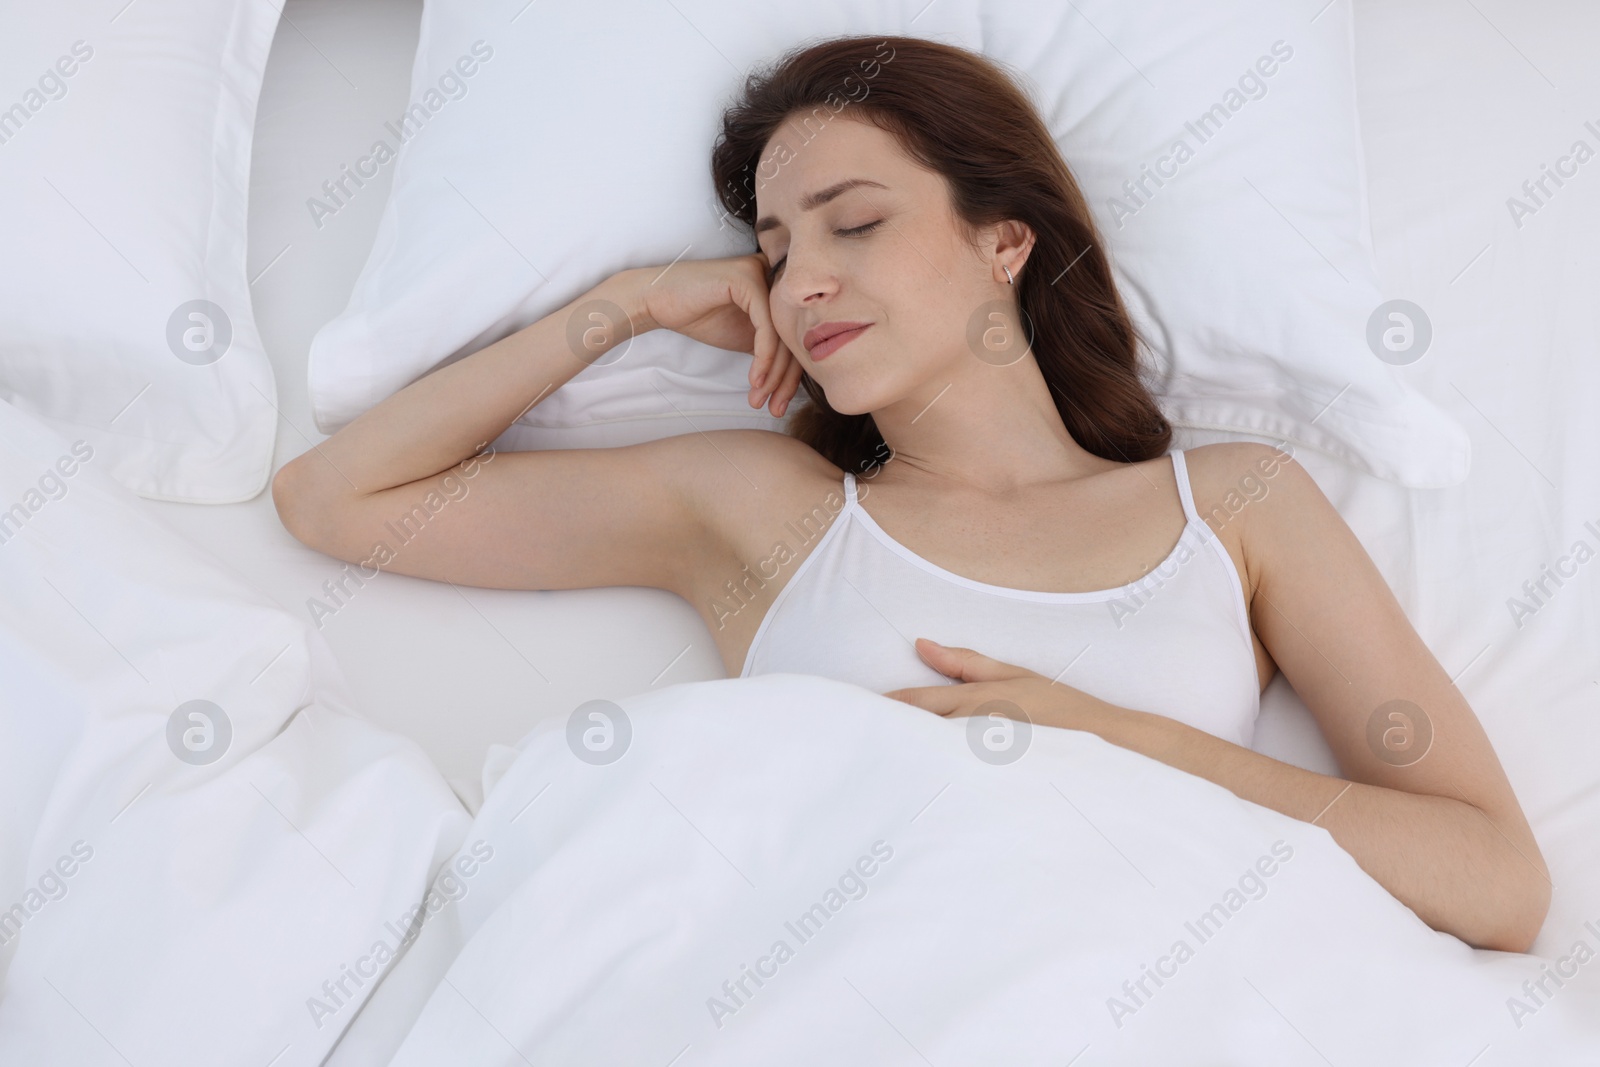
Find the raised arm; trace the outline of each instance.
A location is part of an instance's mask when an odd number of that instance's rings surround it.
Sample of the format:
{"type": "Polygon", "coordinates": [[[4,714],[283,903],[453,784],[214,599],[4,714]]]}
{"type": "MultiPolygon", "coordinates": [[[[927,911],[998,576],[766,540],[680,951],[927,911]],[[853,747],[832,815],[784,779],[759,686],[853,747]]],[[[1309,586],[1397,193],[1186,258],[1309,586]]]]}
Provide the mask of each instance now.
{"type": "Polygon", "coordinates": [[[775,384],[751,389],[751,403],[786,403],[789,363],[767,315],[760,257],[677,263],[669,285],[656,285],[663,273],[651,268],[624,271],[515,334],[415,381],[283,467],[272,481],[273,498],[283,524],[298,540],[340,559],[409,575],[490,587],[547,589],[639,584],[677,591],[698,557],[716,548],[702,473],[710,469],[715,450],[695,432],[627,447],[493,453],[488,446],[523,413],[631,335],[667,327],[716,345],[754,353],[750,377],[771,369],[775,384]],[[611,316],[594,308],[607,301],[611,316]]]}

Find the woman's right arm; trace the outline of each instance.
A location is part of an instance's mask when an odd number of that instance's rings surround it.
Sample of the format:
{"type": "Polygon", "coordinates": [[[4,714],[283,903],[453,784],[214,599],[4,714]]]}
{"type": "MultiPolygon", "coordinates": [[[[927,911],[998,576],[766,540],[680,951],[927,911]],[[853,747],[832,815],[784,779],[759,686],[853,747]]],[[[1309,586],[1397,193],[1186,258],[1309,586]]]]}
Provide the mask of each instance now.
{"type": "Polygon", "coordinates": [[[717,456],[709,442],[695,432],[621,448],[561,449],[492,453],[486,447],[531,407],[630,335],[665,326],[718,345],[755,350],[750,376],[774,366],[780,381],[751,390],[753,404],[767,397],[780,410],[792,358],[777,340],[767,316],[760,256],[679,264],[672,286],[652,287],[661,274],[652,269],[626,270],[515,334],[412,382],[282,468],[271,483],[274,502],[285,526],[299,541],[338,558],[403,574],[487,587],[552,589],[613,585],[643,585],[678,590],[696,558],[716,548],[708,526],[705,487],[695,480],[717,456]],[[584,334],[583,358],[568,342],[571,315],[598,298],[621,308],[628,325],[596,319],[584,334]],[[722,289],[738,293],[732,303],[716,307],[722,289]],[[745,278],[762,286],[758,301],[745,278]]]}

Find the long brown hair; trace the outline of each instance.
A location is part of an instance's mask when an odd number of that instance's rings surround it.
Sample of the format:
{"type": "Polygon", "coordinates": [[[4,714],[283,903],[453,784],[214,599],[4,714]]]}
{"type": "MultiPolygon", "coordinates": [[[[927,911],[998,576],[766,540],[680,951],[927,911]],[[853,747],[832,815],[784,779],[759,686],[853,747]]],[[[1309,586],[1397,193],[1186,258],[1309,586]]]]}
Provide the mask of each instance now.
{"type": "MultiPolygon", "coordinates": [[[[910,157],[948,180],[954,213],[974,241],[978,229],[1015,219],[1033,228],[1037,241],[1015,285],[1022,318],[1034,330],[1032,351],[1067,430],[1081,447],[1102,458],[1132,463],[1166,454],[1172,430],[1139,374],[1137,333],[1116,289],[1111,268],[1084,197],[1034,105],[1000,65],[977,53],[930,40],[904,37],[846,36],[791,50],[766,69],[747,76],[741,97],[725,111],[712,155],[712,175],[722,207],[753,230],[756,209],[753,180],[769,140],[791,115],[803,125],[830,120],[846,107],[895,136],[910,157]]],[[[842,469],[859,470],[884,459],[888,451],[870,413],[849,416],[831,409],[820,386],[806,373],[801,380],[811,403],[796,406],[787,429],[842,469]]]]}

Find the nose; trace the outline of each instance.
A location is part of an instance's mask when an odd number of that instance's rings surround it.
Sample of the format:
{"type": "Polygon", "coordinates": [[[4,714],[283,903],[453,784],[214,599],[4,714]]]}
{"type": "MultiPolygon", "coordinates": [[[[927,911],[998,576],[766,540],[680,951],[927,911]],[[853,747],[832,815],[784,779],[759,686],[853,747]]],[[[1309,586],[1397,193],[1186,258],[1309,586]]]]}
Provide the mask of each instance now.
{"type": "Polygon", "coordinates": [[[834,266],[821,256],[813,255],[808,250],[792,245],[786,254],[782,271],[772,287],[773,297],[801,306],[837,292],[838,278],[834,266]]]}

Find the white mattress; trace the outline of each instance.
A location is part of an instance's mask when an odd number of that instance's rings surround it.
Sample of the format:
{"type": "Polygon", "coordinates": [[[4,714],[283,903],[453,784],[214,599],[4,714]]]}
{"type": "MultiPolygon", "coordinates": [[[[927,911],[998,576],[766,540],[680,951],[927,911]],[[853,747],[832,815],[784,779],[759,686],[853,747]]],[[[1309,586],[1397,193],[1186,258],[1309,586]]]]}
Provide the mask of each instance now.
{"type": "MultiPolygon", "coordinates": [[[[1588,50],[1600,36],[1600,13],[1573,0],[1522,5],[1360,0],[1356,5],[1358,79],[1374,238],[1385,295],[1418,302],[1434,322],[1433,349],[1404,373],[1466,426],[1474,442],[1474,467],[1467,483],[1446,490],[1404,490],[1302,449],[1300,457],[1367,547],[1419,631],[1483,720],[1545,851],[1557,890],[1537,953],[1565,951],[1600,904],[1600,562],[1587,564],[1519,628],[1506,603],[1581,538],[1600,549],[1600,477],[1592,470],[1600,439],[1591,411],[1600,391],[1600,253],[1600,161],[1591,161],[1518,229],[1505,201],[1580,138],[1600,145],[1583,120],[1600,121],[1600,79],[1588,50]]],[[[358,706],[374,720],[417,739],[474,811],[488,745],[515,743],[537,723],[596,697],[618,698],[669,684],[724,676],[710,637],[689,605],[667,592],[629,588],[535,593],[469,589],[385,574],[358,590],[322,627],[358,706]]],[[[374,235],[390,177],[387,170],[318,228],[305,204],[342,165],[363,154],[405,102],[421,4],[394,0],[289,0],[275,41],[259,112],[251,189],[250,267],[258,324],[280,382],[279,465],[317,441],[305,392],[307,348],[316,329],[342,309],[374,235]]],[[[278,524],[268,493],[246,503],[209,507],[141,501],[178,530],[211,549],[260,591],[303,616],[343,565],[299,545],[278,524]]],[[[1256,748],[1305,767],[1335,773],[1330,754],[1303,706],[1280,677],[1266,691],[1256,748]]],[[[1179,448],[1215,439],[1187,432],[1179,448]]]]}

